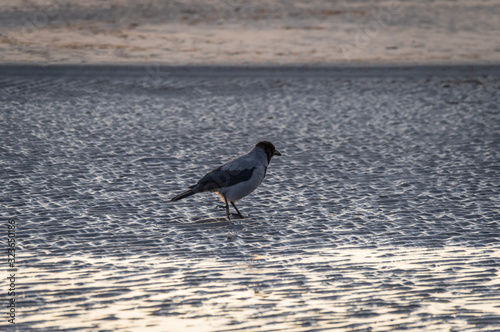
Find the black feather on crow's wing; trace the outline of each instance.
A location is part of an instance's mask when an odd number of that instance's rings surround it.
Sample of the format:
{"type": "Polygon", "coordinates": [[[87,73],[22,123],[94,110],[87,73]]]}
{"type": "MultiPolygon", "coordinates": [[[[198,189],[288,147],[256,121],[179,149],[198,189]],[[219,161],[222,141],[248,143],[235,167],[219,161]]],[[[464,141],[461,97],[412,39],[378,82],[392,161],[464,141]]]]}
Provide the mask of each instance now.
{"type": "Polygon", "coordinates": [[[201,179],[198,182],[192,189],[198,192],[214,191],[219,188],[232,186],[250,179],[256,167],[249,169],[227,171],[229,170],[221,170],[222,166],[215,169],[207,174],[201,179]]]}

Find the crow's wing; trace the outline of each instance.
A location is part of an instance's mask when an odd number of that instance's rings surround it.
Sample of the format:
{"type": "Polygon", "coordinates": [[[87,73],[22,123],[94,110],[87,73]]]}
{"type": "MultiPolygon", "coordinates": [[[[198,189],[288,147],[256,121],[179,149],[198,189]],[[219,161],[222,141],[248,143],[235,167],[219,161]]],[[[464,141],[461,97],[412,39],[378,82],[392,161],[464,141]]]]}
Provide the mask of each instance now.
{"type": "Polygon", "coordinates": [[[198,182],[192,189],[198,192],[214,191],[219,188],[232,186],[244,181],[246,181],[250,179],[255,169],[255,167],[249,169],[235,170],[224,170],[220,169],[224,166],[220,166],[207,174],[201,179],[198,182]]]}

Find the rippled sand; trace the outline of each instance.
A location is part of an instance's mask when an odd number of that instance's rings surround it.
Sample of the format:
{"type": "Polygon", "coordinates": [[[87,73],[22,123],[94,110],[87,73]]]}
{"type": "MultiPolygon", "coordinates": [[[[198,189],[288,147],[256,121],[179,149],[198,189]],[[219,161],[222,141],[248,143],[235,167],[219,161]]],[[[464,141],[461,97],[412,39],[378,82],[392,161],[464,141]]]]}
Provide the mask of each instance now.
{"type": "MultiPolygon", "coordinates": [[[[499,67],[329,68],[315,69],[279,68],[53,67],[3,67],[0,83],[1,182],[2,219],[16,218],[18,225],[18,331],[98,330],[141,331],[325,331],[335,329],[350,331],[424,330],[431,331],[491,331],[500,330],[500,198],[500,88],[499,67]],[[215,196],[207,194],[173,203],[167,200],[197,180],[205,172],[246,151],[263,138],[272,141],[285,156],[273,159],[262,187],[238,204],[246,219],[227,222],[215,196]]],[[[13,328],[1,320],[0,329],[13,328]]]]}

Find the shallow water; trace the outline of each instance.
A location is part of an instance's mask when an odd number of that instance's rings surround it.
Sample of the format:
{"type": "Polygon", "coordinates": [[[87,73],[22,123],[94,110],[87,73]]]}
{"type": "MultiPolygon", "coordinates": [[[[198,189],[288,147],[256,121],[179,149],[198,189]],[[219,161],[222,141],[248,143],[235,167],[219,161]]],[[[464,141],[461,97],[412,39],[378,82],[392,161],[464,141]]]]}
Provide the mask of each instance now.
{"type": "MultiPolygon", "coordinates": [[[[17,330],[226,331],[318,330],[379,331],[396,330],[461,331],[491,331],[500,329],[499,230],[500,212],[500,92],[499,68],[391,69],[298,69],[117,68],[74,67],[50,68],[7,67],[0,81],[2,188],[2,219],[17,219],[18,267],[17,330]],[[273,159],[262,187],[237,205],[247,219],[226,221],[215,195],[201,195],[173,203],[167,200],[198,180],[201,175],[264,139],[271,140],[285,156],[273,159]]],[[[0,328],[15,330],[2,320],[0,328]]]]}

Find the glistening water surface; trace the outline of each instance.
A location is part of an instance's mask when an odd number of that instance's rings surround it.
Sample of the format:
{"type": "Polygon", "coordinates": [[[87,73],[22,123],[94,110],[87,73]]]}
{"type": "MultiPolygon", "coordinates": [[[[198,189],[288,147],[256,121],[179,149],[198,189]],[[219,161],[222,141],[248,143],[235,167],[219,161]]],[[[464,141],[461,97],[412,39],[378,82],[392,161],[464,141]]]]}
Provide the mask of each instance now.
{"type": "Polygon", "coordinates": [[[36,331],[324,331],[336,329],[350,331],[424,330],[429,331],[500,331],[500,111],[500,70],[496,67],[409,68],[279,69],[209,68],[7,67],[0,78],[1,194],[3,224],[13,217],[17,222],[17,306],[15,327],[1,320],[1,330],[36,331]],[[173,203],[167,200],[197,181],[203,174],[265,139],[273,142],[284,156],[273,158],[263,185],[237,205],[246,219],[226,221],[215,194],[198,195],[173,203]]]}

